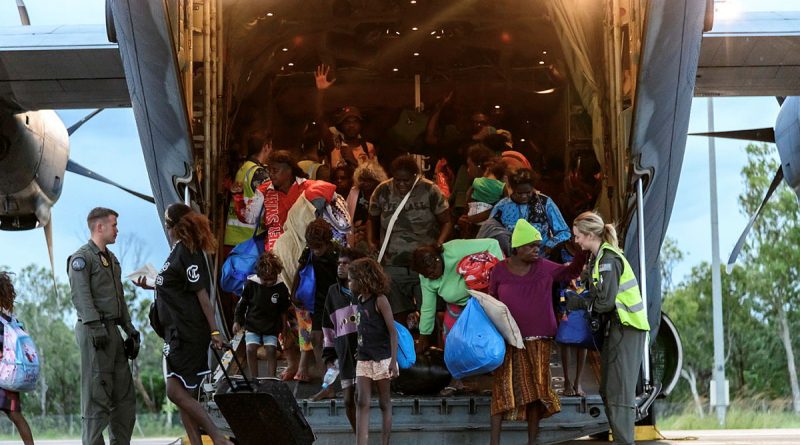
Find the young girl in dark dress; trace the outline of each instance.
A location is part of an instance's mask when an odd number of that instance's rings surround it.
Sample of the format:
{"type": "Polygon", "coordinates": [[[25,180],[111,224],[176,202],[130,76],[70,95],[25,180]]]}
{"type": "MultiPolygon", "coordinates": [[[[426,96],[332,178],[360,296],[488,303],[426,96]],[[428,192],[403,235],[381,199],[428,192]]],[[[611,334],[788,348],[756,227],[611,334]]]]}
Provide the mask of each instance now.
{"type": "MultiPolygon", "coordinates": [[[[33,445],[33,437],[29,426],[21,411],[20,396],[19,392],[7,390],[0,388],[0,411],[4,412],[16,427],[24,444],[25,445],[33,445]]],[[[10,322],[13,311],[13,307],[16,294],[12,283],[8,273],[4,272],[0,272],[0,316],[10,322]]],[[[2,357],[2,353],[4,330],[0,330],[0,357],[2,357]]]]}
{"type": "Polygon", "coordinates": [[[370,401],[373,381],[377,385],[379,396],[379,405],[382,412],[382,444],[388,445],[392,423],[392,406],[390,396],[390,379],[399,376],[397,361],[398,338],[394,324],[391,306],[386,296],[389,288],[388,278],[378,263],[370,258],[363,258],[352,262],[348,271],[349,286],[354,295],[358,295],[358,339],[356,373],[357,407],[356,423],[357,435],[357,445],[364,445],[368,443],[370,401]]]}

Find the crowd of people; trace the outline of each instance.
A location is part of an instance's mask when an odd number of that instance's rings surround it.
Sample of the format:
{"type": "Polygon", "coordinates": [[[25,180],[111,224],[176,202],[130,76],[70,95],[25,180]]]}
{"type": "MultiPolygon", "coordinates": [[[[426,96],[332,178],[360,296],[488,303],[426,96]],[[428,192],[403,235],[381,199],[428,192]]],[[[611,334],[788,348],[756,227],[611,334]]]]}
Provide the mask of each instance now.
{"type": "MultiPolygon", "coordinates": [[[[470,297],[469,289],[485,291],[508,306],[524,338],[524,349],[508,348],[504,362],[494,373],[492,412],[492,443],[499,443],[502,419],[528,419],[530,443],[535,443],[539,420],[560,411],[559,398],[551,386],[549,359],[561,313],[583,307],[595,299],[594,311],[608,313],[606,349],[625,356],[625,366],[604,357],[601,390],[617,443],[632,443],[635,386],[647,322],[629,266],[617,245],[614,228],[591,211],[579,214],[570,227],[553,199],[539,191],[539,179],[526,156],[514,150],[509,131],[494,129],[485,113],[472,114],[473,127],[469,135],[457,137],[463,165],[441,156],[435,169],[426,170],[425,157],[413,153],[383,158],[379,147],[362,137],[363,114],[355,106],[343,106],[330,124],[321,110],[325,92],[333,83],[328,66],[317,69],[319,135],[312,150],[270,150],[260,176],[246,174],[254,158],[243,164],[236,177],[253,178],[249,184],[235,184],[232,190],[233,227],[246,223],[249,230],[266,231],[265,252],[255,278],[250,278],[236,310],[236,330],[244,328],[249,360],[252,346],[267,346],[267,376],[275,375],[274,348],[279,344],[288,363],[279,378],[304,382],[335,368],[340,376],[347,416],[360,444],[366,442],[369,402],[373,381],[377,384],[383,419],[383,443],[388,443],[391,426],[390,379],[398,375],[394,321],[414,331],[420,353],[432,346],[446,348],[446,338],[470,297]],[[276,286],[276,273],[266,277],[260,268],[266,260],[290,270],[280,277],[290,289],[288,305],[272,291],[252,289],[259,280],[261,288],[276,286]],[[560,301],[560,289],[576,286],[576,279],[592,297],[560,301]],[[276,311],[262,326],[247,323],[262,306],[276,311]]],[[[439,114],[453,96],[449,94],[429,119],[424,142],[434,147],[444,138],[437,127],[439,114]]],[[[567,383],[563,396],[583,396],[581,373],[585,352],[578,351],[578,374],[567,383]]],[[[463,391],[463,383],[455,379],[441,392],[444,397],[463,391]]],[[[328,385],[313,398],[333,397],[335,390],[328,385]]],[[[252,145],[251,154],[260,153],[270,141],[252,145]]],[[[594,203],[587,199],[584,210],[590,210],[594,203]]],[[[564,358],[576,347],[562,349],[564,358]]],[[[252,373],[258,376],[258,366],[249,365],[252,373]]]]}
{"type": "MultiPolygon", "coordinates": [[[[504,304],[518,325],[524,348],[508,347],[502,363],[493,373],[491,413],[491,444],[499,444],[502,420],[528,420],[529,444],[536,442],[539,421],[560,411],[559,396],[551,385],[550,358],[559,322],[565,311],[588,308],[604,316],[600,388],[615,443],[633,444],[636,388],[648,324],[636,278],[617,242],[615,227],[591,210],[594,200],[586,198],[570,225],[554,200],[540,191],[539,178],[528,159],[514,148],[509,131],[495,129],[484,112],[471,114],[472,129],[459,135],[440,131],[438,117],[453,97],[449,94],[432,113],[422,138],[434,154],[442,143],[457,147],[457,156],[434,158],[436,168],[428,169],[427,158],[418,154],[383,156],[379,147],[361,137],[364,117],[358,108],[345,105],[330,122],[322,111],[325,91],[333,85],[328,67],[320,66],[316,73],[318,135],[306,138],[296,150],[275,149],[262,132],[248,139],[248,157],[233,176],[222,253],[226,257],[237,244],[263,236],[264,251],[240,291],[219,300],[228,317],[217,318],[209,297],[213,281],[207,255],[219,251],[208,219],[190,206],[178,203],[167,207],[164,219],[172,250],[153,283],[141,278],[134,284],[157,292],[150,314],[151,327],[164,339],[167,397],[177,406],[191,445],[201,445],[201,429],[218,445],[231,443],[211,420],[195,396],[209,372],[208,348],[226,348],[225,331],[243,335],[249,375],[308,382],[325,374],[338,375],[348,418],[359,445],[367,443],[370,401],[374,383],[382,415],[382,443],[389,444],[392,421],[390,381],[399,375],[397,323],[414,333],[419,354],[434,346],[446,349],[448,335],[467,304],[471,290],[484,291],[504,304]],[[589,298],[560,299],[561,289],[583,287],[589,298]],[[279,374],[279,356],[287,361],[279,374]]],[[[83,444],[102,444],[106,428],[113,443],[129,444],[135,419],[134,389],[127,360],[137,355],[140,335],[131,320],[122,292],[120,264],[108,247],[116,241],[118,214],[113,209],[95,208],[86,217],[92,238],[67,260],[72,297],[77,312],[76,335],[81,354],[81,402],[83,444]]],[[[0,389],[0,408],[13,420],[26,444],[33,442],[16,392],[0,389]]],[[[8,274],[0,274],[0,317],[11,318],[15,293],[8,274]]],[[[586,352],[577,352],[577,375],[571,380],[566,365],[564,396],[584,395],[580,376],[586,352]]],[[[464,390],[463,383],[454,379],[441,393],[446,397],[464,390]]],[[[335,387],[328,385],[313,398],[335,397],[335,387]]],[[[575,348],[562,348],[564,361],[575,348]]]]}

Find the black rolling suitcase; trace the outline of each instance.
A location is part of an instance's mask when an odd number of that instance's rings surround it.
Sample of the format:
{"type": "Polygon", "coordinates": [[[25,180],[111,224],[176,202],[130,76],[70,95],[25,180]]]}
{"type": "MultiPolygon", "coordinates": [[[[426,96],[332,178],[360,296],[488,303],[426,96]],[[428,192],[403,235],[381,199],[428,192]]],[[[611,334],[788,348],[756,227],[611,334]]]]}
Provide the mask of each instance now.
{"type": "MultiPolygon", "coordinates": [[[[284,445],[303,445],[312,444],[316,438],[289,387],[278,379],[259,379],[254,382],[244,376],[230,377],[223,365],[218,352],[214,349],[214,354],[220,364],[225,381],[220,383],[214,396],[214,400],[235,436],[237,443],[243,445],[279,444],[284,445]]],[[[234,351],[233,356],[240,370],[243,370],[234,351]]]]}

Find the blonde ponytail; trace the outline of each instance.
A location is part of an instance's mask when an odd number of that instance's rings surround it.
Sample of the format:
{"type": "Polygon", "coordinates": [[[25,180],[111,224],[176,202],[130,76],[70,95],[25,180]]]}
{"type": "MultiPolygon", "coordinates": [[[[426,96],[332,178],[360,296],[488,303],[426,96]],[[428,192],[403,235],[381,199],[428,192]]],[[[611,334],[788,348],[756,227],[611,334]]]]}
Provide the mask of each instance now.
{"type": "Polygon", "coordinates": [[[619,248],[617,235],[616,230],[613,224],[605,224],[603,227],[602,238],[605,242],[616,248],[619,248]]]}

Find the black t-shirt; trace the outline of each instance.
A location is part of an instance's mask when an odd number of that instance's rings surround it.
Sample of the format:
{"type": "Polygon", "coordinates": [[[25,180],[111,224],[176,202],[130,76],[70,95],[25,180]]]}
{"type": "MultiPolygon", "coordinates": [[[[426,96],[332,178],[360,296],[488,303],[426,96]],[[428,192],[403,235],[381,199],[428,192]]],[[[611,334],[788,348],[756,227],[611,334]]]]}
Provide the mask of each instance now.
{"type": "Polygon", "coordinates": [[[263,335],[278,335],[282,329],[281,323],[283,314],[287,311],[290,305],[289,291],[285,284],[280,282],[270,286],[261,284],[248,279],[245,285],[242,295],[235,312],[235,320],[248,331],[263,335]]]}
{"type": "Polygon", "coordinates": [[[177,336],[181,341],[190,342],[210,342],[210,328],[201,307],[196,294],[199,289],[209,289],[209,274],[202,251],[191,252],[179,241],[173,248],[167,260],[156,278],[157,307],[160,321],[165,330],[165,340],[169,343],[172,337],[177,336]]]}
{"type": "Polygon", "coordinates": [[[369,217],[369,199],[366,198],[362,192],[359,192],[359,195],[355,209],[353,219],[353,223],[360,221],[365,225],[369,217]]]}

